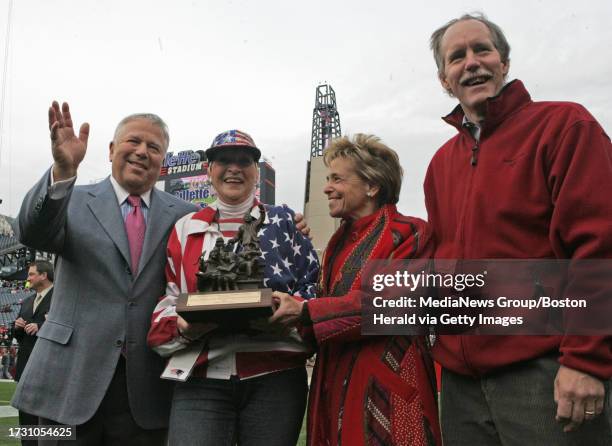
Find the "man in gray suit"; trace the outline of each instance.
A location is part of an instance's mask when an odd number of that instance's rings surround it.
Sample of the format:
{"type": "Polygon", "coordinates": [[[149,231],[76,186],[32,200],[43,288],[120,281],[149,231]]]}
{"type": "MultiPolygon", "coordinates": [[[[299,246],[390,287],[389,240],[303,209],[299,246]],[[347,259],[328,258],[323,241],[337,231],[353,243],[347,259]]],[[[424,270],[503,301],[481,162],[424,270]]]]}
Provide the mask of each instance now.
{"type": "Polygon", "coordinates": [[[75,134],[68,104],[54,102],[49,110],[49,124],[54,165],[26,195],[19,216],[20,241],[26,245],[57,254],[54,298],[46,322],[38,333],[38,339],[11,403],[19,409],[39,416],[43,424],[54,422],[76,426],[76,441],[65,442],[70,445],[135,444],[164,444],[170,405],[171,383],[159,378],[164,365],[163,360],[145,346],[151,315],[159,296],[164,293],[165,248],[169,232],[175,221],[196,207],[154,188],[169,142],[168,128],[158,116],[150,114],[131,115],[120,121],[110,146],[111,176],[96,185],[74,186],[79,165],[85,156],[90,125],[85,122],[75,134]]]}

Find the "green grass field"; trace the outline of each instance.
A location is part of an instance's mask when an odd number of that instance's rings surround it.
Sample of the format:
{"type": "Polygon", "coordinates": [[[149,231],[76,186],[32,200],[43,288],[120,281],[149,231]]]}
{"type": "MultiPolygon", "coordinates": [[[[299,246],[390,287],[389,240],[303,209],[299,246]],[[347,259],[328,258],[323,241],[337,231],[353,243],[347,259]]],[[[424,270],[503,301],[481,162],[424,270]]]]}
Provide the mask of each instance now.
{"type": "Polygon", "coordinates": [[[13,427],[17,427],[19,424],[17,417],[12,417],[8,418],[0,418],[0,446],[9,446],[20,445],[20,441],[13,438],[9,438],[8,433],[8,428],[13,427]]]}
{"type": "MultiPolygon", "coordinates": [[[[20,445],[19,440],[8,437],[8,428],[19,426],[18,417],[9,417],[5,418],[0,418],[0,446],[7,446],[20,445]]],[[[16,383],[12,382],[0,382],[0,406],[9,406],[10,402],[16,386],[16,383]]]]}
{"type": "MultiPolygon", "coordinates": [[[[9,437],[9,427],[15,427],[19,426],[19,418],[15,417],[10,417],[6,418],[0,418],[0,446],[12,446],[21,444],[18,440],[9,437]]],[[[11,399],[15,390],[15,382],[0,382],[0,406],[10,406],[11,399]]]]}
{"type": "Polygon", "coordinates": [[[306,437],[305,422],[302,427],[302,431],[301,431],[299,439],[297,445],[300,446],[305,446],[306,444],[306,437]]]}
{"type": "MultiPolygon", "coordinates": [[[[8,437],[8,428],[13,427],[17,427],[19,424],[17,417],[10,417],[6,418],[0,418],[0,446],[15,446],[20,445],[19,441],[8,437]]],[[[0,406],[9,406],[15,387],[15,383],[11,382],[0,382],[0,406]]],[[[306,439],[305,424],[304,422],[298,443],[298,446],[306,446],[306,439]]]]}
{"type": "Polygon", "coordinates": [[[11,399],[17,383],[11,382],[0,382],[0,406],[9,405],[11,399]]]}

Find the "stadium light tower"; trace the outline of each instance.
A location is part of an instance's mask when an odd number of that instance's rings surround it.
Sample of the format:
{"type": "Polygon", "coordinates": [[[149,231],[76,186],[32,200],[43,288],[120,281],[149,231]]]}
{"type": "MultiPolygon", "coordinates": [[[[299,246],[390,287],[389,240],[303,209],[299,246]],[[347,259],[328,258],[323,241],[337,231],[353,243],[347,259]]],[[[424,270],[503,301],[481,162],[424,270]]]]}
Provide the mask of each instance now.
{"type": "Polygon", "coordinates": [[[315,249],[320,254],[327,244],[329,239],[339,224],[339,220],[330,218],[327,199],[323,192],[326,179],[326,169],[323,163],[323,152],[333,138],[341,136],[341,130],[339,114],[337,108],[335,92],[329,84],[322,84],[316,87],[315,105],[313,111],[310,159],[307,164],[304,213],[310,227],[315,249]]]}
{"type": "Polygon", "coordinates": [[[341,136],[341,130],[339,114],[337,109],[335,93],[332,87],[326,84],[322,84],[317,87],[316,92],[315,106],[313,110],[311,145],[311,158],[322,156],[324,151],[331,139],[341,136]]]}

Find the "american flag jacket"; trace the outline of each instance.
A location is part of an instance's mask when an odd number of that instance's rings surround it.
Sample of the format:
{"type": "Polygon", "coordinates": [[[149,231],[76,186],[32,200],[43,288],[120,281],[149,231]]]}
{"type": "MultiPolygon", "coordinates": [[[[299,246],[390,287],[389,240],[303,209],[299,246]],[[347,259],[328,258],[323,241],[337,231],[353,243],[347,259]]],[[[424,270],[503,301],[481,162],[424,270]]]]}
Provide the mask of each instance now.
{"type": "MultiPolygon", "coordinates": [[[[217,210],[214,204],[195,213],[188,214],[177,221],[168,241],[166,275],[167,283],[166,294],[161,297],[153,313],[147,342],[160,356],[171,357],[162,378],[184,381],[190,376],[227,379],[234,375],[242,379],[302,366],[313,351],[302,340],[295,330],[286,335],[263,333],[255,335],[243,333],[217,333],[213,331],[198,341],[191,342],[178,334],[176,304],[179,293],[197,291],[196,273],[198,269],[200,256],[205,253],[205,259],[214,246],[216,239],[222,235],[216,222],[217,210]]],[[[303,236],[295,227],[293,211],[286,206],[269,206],[265,205],[266,217],[258,235],[265,265],[264,272],[264,286],[306,299],[314,298],[315,286],[319,271],[319,262],[309,239],[303,236]]],[[[253,217],[259,218],[259,208],[255,205],[250,212],[253,217]]]]}

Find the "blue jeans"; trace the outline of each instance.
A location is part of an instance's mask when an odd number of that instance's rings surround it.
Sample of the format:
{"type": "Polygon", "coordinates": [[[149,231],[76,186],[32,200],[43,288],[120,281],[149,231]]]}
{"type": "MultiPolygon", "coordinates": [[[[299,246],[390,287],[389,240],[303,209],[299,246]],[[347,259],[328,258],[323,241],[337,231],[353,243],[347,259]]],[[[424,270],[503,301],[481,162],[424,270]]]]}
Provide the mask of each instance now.
{"type": "Polygon", "coordinates": [[[290,446],[296,444],[305,412],[307,391],[307,377],[305,368],[301,367],[240,381],[235,376],[228,380],[201,378],[191,378],[186,382],[177,384],[175,388],[170,419],[169,438],[169,446],[232,446],[236,444],[243,446],[290,446]]]}

